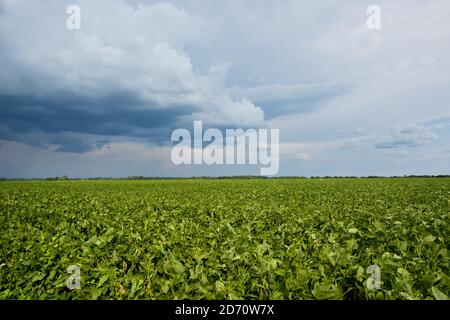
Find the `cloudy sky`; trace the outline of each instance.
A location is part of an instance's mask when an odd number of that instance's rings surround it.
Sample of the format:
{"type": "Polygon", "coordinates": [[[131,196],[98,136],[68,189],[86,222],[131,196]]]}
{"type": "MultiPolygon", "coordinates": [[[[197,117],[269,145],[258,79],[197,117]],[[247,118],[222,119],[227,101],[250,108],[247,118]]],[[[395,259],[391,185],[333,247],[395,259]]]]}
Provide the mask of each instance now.
{"type": "Polygon", "coordinates": [[[192,128],[194,120],[202,120],[205,126],[219,128],[275,128],[280,130],[280,175],[358,175],[450,174],[450,6],[447,0],[398,0],[288,1],[270,0],[220,1],[194,0],[185,1],[93,0],[0,0],[0,177],[41,177],[67,175],[71,177],[122,176],[134,175],[167,176],[259,174],[258,166],[240,166],[174,165],[170,158],[170,135],[175,128],[192,128]],[[377,4],[381,10],[381,30],[369,30],[366,25],[368,5],[377,4]],[[68,6],[74,4],[81,8],[81,30],[69,30],[66,26],[68,6]]]}

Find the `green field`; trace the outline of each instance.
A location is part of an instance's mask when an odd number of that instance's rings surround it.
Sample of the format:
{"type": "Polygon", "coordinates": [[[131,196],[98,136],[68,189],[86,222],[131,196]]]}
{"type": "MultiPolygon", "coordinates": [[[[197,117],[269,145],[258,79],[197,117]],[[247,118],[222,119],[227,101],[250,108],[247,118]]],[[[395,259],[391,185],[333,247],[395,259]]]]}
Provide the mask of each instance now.
{"type": "Polygon", "coordinates": [[[450,179],[254,179],[197,180],[107,181],[64,181],[0,182],[0,299],[296,299],[446,299],[450,294],[449,242],[450,236],[450,179]],[[80,289],[69,290],[65,284],[69,276],[66,269],[73,264],[81,268],[80,289]],[[379,289],[367,287],[367,279],[374,276],[366,271],[371,265],[379,266],[381,283],[379,289]]]}

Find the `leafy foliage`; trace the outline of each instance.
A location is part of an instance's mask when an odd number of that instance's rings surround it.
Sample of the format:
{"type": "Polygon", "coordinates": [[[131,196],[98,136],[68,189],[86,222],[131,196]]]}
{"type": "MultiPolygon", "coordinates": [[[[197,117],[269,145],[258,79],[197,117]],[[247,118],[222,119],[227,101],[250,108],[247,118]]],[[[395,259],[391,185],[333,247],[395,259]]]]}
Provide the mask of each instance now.
{"type": "Polygon", "coordinates": [[[449,262],[449,247],[450,179],[415,179],[290,179],[111,181],[60,181],[0,182],[0,299],[298,299],[448,299],[450,291],[449,262]],[[70,290],[66,287],[67,269],[72,264],[81,268],[81,290],[70,290]],[[381,289],[370,289],[365,285],[368,278],[366,267],[376,264],[381,269],[381,289]]]}

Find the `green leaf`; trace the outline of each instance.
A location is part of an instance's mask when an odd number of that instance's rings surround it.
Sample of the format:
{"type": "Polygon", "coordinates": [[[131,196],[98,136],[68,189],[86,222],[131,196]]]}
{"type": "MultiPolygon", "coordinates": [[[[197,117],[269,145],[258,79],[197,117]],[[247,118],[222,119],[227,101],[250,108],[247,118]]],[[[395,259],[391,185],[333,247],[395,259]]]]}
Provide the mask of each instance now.
{"type": "Polygon", "coordinates": [[[184,273],[185,269],[185,268],[182,263],[178,260],[174,258],[172,262],[172,266],[175,272],[179,274],[184,273]]]}
{"type": "Polygon", "coordinates": [[[223,291],[225,287],[224,283],[222,281],[218,280],[215,283],[216,290],[219,292],[223,291]]]}
{"type": "Polygon", "coordinates": [[[342,293],[340,289],[337,285],[329,283],[330,282],[316,282],[312,291],[312,293],[317,299],[326,300],[331,300],[342,299],[343,297],[342,293]]]}
{"type": "Polygon", "coordinates": [[[365,280],[365,276],[364,267],[363,269],[360,265],[357,270],[356,277],[358,281],[362,282],[365,280]]]}
{"type": "Polygon", "coordinates": [[[449,297],[438,289],[438,288],[434,286],[431,288],[434,298],[437,300],[449,300],[449,297]]]}
{"type": "Polygon", "coordinates": [[[91,299],[95,300],[98,299],[98,298],[101,294],[102,293],[101,289],[93,288],[91,291],[91,299]]]}
{"type": "Polygon", "coordinates": [[[108,275],[103,275],[100,279],[97,285],[97,287],[101,287],[108,279],[108,275]]]}

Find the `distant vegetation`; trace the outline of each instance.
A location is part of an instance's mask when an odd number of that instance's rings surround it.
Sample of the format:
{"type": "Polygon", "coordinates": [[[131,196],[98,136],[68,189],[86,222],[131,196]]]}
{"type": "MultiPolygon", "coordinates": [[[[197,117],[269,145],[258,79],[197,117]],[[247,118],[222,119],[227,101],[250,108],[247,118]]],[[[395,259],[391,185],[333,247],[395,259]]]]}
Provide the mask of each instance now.
{"type": "Polygon", "coordinates": [[[371,179],[394,178],[450,178],[450,175],[414,175],[392,176],[312,176],[308,177],[304,176],[280,176],[276,177],[258,176],[245,175],[237,176],[203,176],[181,177],[168,177],[160,176],[162,177],[140,176],[114,177],[101,177],[79,178],[80,177],[70,178],[65,175],[60,177],[32,178],[0,178],[0,181],[31,181],[38,180],[52,181],[75,180],[166,180],[189,179],[265,179],[359,179],[364,178],[371,179]]]}

